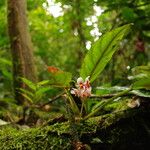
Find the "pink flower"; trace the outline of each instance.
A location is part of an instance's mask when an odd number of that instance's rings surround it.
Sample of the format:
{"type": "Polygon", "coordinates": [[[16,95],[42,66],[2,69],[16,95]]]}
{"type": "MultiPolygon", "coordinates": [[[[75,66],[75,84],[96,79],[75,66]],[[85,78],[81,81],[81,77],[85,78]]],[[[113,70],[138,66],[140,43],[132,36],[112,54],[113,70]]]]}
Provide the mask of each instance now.
{"type": "Polygon", "coordinates": [[[84,97],[88,97],[91,96],[91,92],[92,88],[91,89],[89,78],[91,76],[88,76],[85,80],[85,82],[80,76],[77,80],[77,82],[76,87],[78,88],[74,88],[71,90],[71,94],[75,94],[74,95],[82,98],[84,97]]]}

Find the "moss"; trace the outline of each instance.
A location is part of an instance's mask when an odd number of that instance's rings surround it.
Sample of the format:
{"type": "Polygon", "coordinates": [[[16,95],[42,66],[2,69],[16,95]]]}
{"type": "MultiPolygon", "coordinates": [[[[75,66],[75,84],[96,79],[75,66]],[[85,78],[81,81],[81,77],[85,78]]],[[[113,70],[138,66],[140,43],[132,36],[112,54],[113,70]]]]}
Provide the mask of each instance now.
{"type": "MultiPolygon", "coordinates": [[[[131,110],[126,110],[124,111],[91,118],[86,121],[77,122],[76,127],[78,131],[79,137],[82,143],[87,144],[94,150],[110,150],[117,149],[119,150],[130,149],[132,144],[132,149],[138,148],[137,144],[141,143],[141,150],[150,139],[147,133],[146,128],[148,126],[150,126],[149,122],[150,118],[145,116],[150,116],[150,111],[144,111],[141,109],[133,109],[131,110]]],[[[49,149],[54,150],[72,149],[72,134],[68,122],[61,123],[56,123],[52,125],[41,128],[32,128],[24,130],[18,129],[14,129],[16,128],[8,126],[6,127],[2,127],[0,131],[0,150],[21,149],[41,150],[45,150],[49,149]]]]}
{"type": "MultiPolygon", "coordinates": [[[[5,126],[1,128],[0,133],[0,150],[21,149],[44,150],[50,149],[55,150],[71,149],[71,139],[72,135],[68,122],[64,122],[62,123],[57,123],[53,125],[41,128],[34,128],[22,130],[18,129],[16,129],[13,127],[9,126],[5,127],[5,126]]],[[[95,117],[94,119],[89,119],[88,121],[75,124],[79,133],[79,135],[81,138],[83,134],[92,133],[96,133],[97,125],[99,124],[97,124],[100,119],[99,117],[95,117]]]]}
{"type": "Polygon", "coordinates": [[[57,150],[63,149],[70,149],[70,139],[66,137],[63,135],[59,135],[54,132],[53,133],[50,126],[50,128],[48,127],[40,129],[41,128],[35,128],[24,130],[18,130],[11,127],[6,127],[8,128],[3,128],[0,132],[0,149],[2,150],[19,149],[23,149],[42,150],[53,149],[57,150]]]}

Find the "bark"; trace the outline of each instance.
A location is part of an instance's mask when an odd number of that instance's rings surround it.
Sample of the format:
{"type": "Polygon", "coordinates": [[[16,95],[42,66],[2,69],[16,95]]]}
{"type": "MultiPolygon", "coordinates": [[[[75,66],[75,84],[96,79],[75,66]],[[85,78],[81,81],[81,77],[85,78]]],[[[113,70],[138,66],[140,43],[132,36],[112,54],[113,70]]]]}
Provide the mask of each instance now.
{"type": "Polygon", "coordinates": [[[18,92],[18,88],[25,88],[25,86],[19,79],[19,77],[24,77],[30,80],[35,81],[36,79],[36,73],[34,64],[33,53],[33,48],[30,36],[28,30],[27,18],[26,13],[26,0],[9,0],[7,1],[8,17],[8,31],[10,39],[11,50],[13,65],[13,80],[14,92],[15,98],[19,104],[21,104],[25,101],[23,97],[18,92]]]}

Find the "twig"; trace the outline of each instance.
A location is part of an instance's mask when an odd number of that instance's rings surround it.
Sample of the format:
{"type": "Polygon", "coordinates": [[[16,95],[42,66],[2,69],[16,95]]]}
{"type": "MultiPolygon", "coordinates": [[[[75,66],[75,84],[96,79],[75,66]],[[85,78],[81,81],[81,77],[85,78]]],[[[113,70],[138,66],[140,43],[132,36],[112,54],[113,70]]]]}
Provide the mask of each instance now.
{"type": "Polygon", "coordinates": [[[95,98],[93,99],[100,98],[110,98],[114,96],[116,96],[116,94],[110,94],[100,95],[96,95],[92,94],[89,98],[95,98]]]}
{"type": "MultiPolygon", "coordinates": [[[[70,126],[70,131],[72,136],[72,140],[73,146],[75,144],[76,146],[76,143],[80,142],[79,139],[79,137],[76,125],[75,115],[72,109],[71,110],[70,101],[69,102],[67,98],[70,96],[68,95],[68,97],[64,96],[64,98],[66,105],[66,109],[68,116],[68,118],[70,126]]],[[[67,95],[68,93],[66,90],[67,95]]]]}
{"type": "MultiPolygon", "coordinates": [[[[119,94],[117,93],[113,94],[108,94],[100,95],[96,95],[92,94],[89,98],[95,98],[93,99],[102,98],[107,98],[105,99],[110,98],[111,98],[119,94]]],[[[127,93],[122,96],[135,95],[137,94],[132,93],[127,93]]]]}
{"type": "Polygon", "coordinates": [[[52,103],[61,97],[66,93],[64,91],[62,92],[49,100],[49,101],[41,105],[40,107],[44,107],[44,106],[52,103]]]}

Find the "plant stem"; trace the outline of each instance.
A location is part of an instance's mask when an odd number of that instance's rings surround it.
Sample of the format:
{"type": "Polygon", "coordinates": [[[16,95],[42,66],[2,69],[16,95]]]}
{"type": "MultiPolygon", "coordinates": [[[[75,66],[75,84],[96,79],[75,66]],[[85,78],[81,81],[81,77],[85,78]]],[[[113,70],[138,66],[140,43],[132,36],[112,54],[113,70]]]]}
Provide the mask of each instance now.
{"type": "Polygon", "coordinates": [[[76,104],[70,93],[66,88],[65,91],[67,95],[70,105],[71,108],[74,113],[80,114],[80,112],[77,105],[76,104]]]}
{"type": "Polygon", "coordinates": [[[113,97],[109,99],[107,99],[107,101],[103,103],[97,108],[93,111],[83,118],[83,120],[85,120],[93,116],[99,112],[104,106],[112,102],[113,100],[126,94],[133,89],[131,88],[128,89],[119,93],[113,97]]]}
{"type": "Polygon", "coordinates": [[[59,94],[52,98],[47,102],[41,105],[41,107],[45,107],[44,106],[52,103],[61,97],[66,93],[64,91],[60,93],[59,94]]]}
{"type": "Polygon", "coordinates": [[[80,113],[80,117],[82,117],[83,110],[84,106],[84,101],[82,101],[81,109],[80,113]]]}
{"type": "Polygon", "coordinates": [[[75,115],[70,105],[70,101],[68,101],[68,97],[69,98],[67,94],[67,98],[65,95],[64,97],[66,105],[67,115],[68,113],[68,118],[70,126],[70,130],[72,137],[72,143],[76,143],[79,142],[79,137],[77,129],[76,125],[77,127],[75,119],[75,115]]]}

